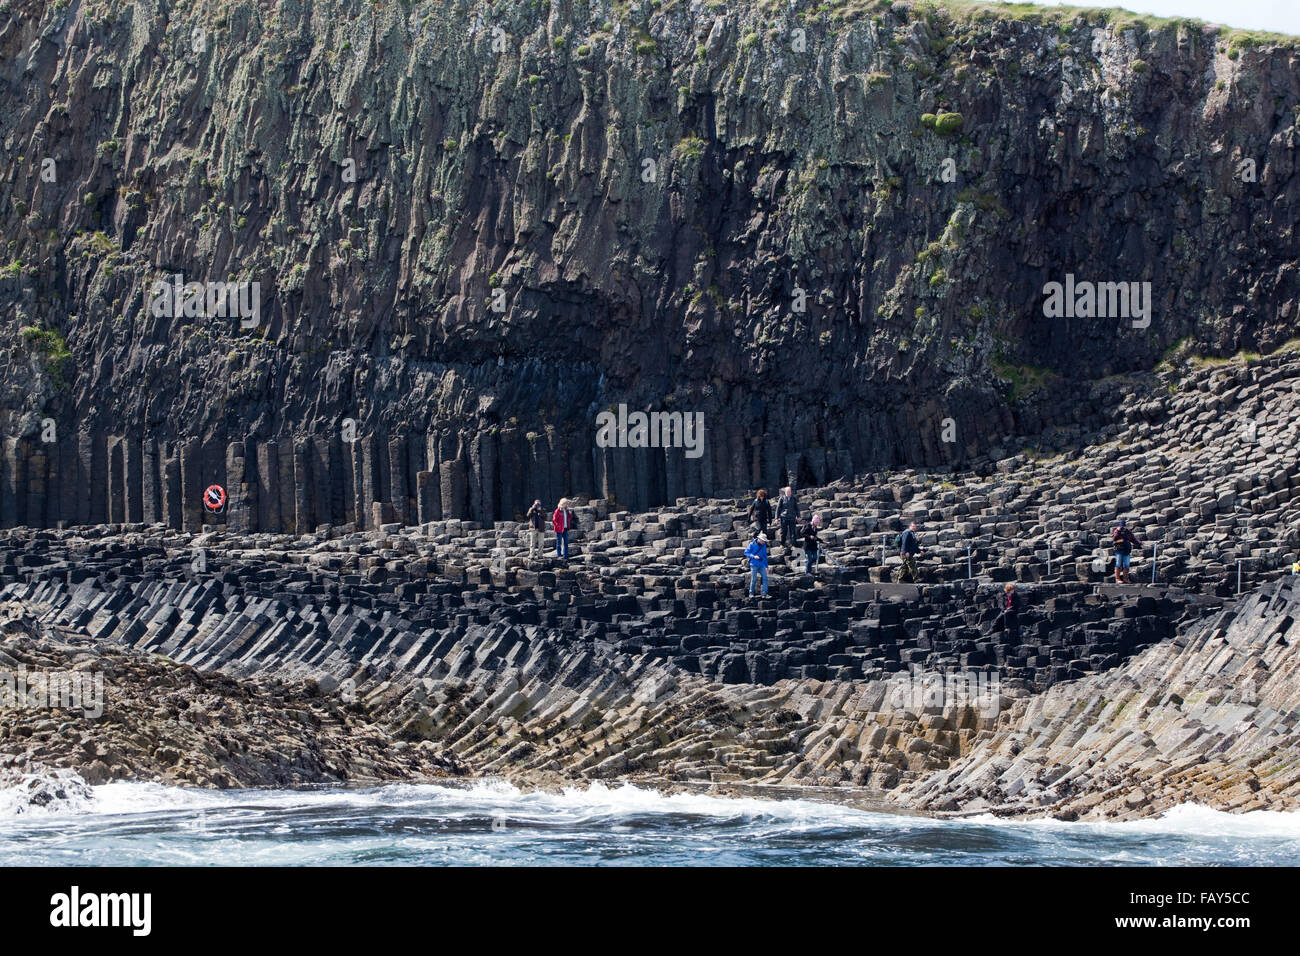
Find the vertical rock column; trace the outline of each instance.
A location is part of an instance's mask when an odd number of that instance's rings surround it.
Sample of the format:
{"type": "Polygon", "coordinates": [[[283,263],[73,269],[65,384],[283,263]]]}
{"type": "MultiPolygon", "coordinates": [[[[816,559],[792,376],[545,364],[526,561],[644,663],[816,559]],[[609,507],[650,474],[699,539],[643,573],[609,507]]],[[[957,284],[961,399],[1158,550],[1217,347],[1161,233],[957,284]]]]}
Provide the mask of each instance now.
{"type": "Polygon", "coordinates": [[[776,498],[779,494],[779,488],[786,484],[783,480],[784,472],[784,443],[778,435],[764,442],[760,437],[761,449],[760,473],[762,477],[762,486],[768,488],[770,498],[776,498]]]}
{"type": "Polygon", "coordinates": [[[257,530],[264,532],[274,532],[280,529],[279,455],[277,442],[272,441],[259,444],[257,451],[257,530]]]}
{"type": "Polygon", "coordinates": [[[551,472],[549,448],[544,436],[537,433],[530,433],[531,437],[526,436],[527,446],[527,456],[524,467],[527,471],[527,481],[525,485],[525,512],[534,499],[540,499],[545,507],[553,508],[555,499],[554,491],[551,485],[551,472]]]}
{"type": "Polygon", "coordinates": [[[61,481],[63,446],[57,439],[57,435],[53,436],[55,440],[47,442],[43,433],[40,438],[39,450],[45,456],[44,505],[44,515],[41,527],[55,528],[66,513],[63,510],[63,486],[61,481]]]}
{"type": "Polygon", "coordinates": [[[435,507],[440,501],[440,493],[433,473],[425,469],[417,473],[416,479],[417,485],[416,493],[417,521],[421,524],[436,520],[435,512],[441,509],[435,507]]]}
{"type": "Polygon", "coordinates": [[[685,450],[669,448],[662,450],[664,479],[663,488],[664,504],[672,504],[677,498],[685,495],[685,450]]]}
{"type": "Polygon", "coordinates": [[[75,433],[67,434],[61,429],[59,434],[58,449],[59,464],[58,469],[59,501],[58,520],[71,526],[76,520],[79,499],[84,498],[86,490],[78,483],[78,470],[77,447],[75,433]]]}
{"type": "Polygon", "coordinates": [[[3,449],[3,461],[0,466],[3,472],[0,482],[0,524],[6,527],[14,527],[23,523],[25,516],[25,506],[21,499],[24,495],[25,485],[22,474],[19,439],[15,438],[5,438],[3,449]]]}
{"type": "Polygon", "coordinates": [[[205,487],[201,444],[196,440],[183,441],[180,447],[180,492],[183,530],[191,532],[200,532],[204,520],[204,511],[201,499],[205,487]]]}
{"type": "Polygon", "coordinates": [[[336,467],[338,471],[338,482],[341,494],[340,517],[344,524],[350,523],[359,528],[361,523],[356,511],[356,481],[358,470],[355,465],[356,442],[343,440],[336,445],[338,456],[336,467]]]}
{"type": "Polygon", "coordinates": [[[84,435],[84,451],[83,466],[86,477],[86,492],[87,510],[86,517],[82,523],[99,524],[107,523],[108,517],[107,451],[105,437],[101,432],[95,431],[84,435]]]}
{"type": "Polygon", "coordinates": [[[580,493],[595,486],[593,462],[592,456],[587,451],[594,445],[592,429],[581,429],[576,436],[569,437],[568,455],[569,487],[565,494],[580,493]]]}
{"type": "Polygon", "coordinates": [[[91,502],[94,492],[90,485],[91,475],[91,438],[87,432],[78,432],[74,443],[75,447],[74,454],[75,462],[73,479],[79,492],[74,501],[74,510],[69,513],[70,519],[78,524],[88,524],[90,520],[91,502]]]}
{"type": "Polygon", "coordinates": [[[349,462],[350,512],[356,528],[360,530],[366,527],[368,520],[368,506],[365,499],[365,453],[362,439],[356,439],[347,444],[349,462]]]}
{"type": "Polygon", "coordinates": [[[509,426],[502,431],[498,445],[499,503],[499,517],[504,520],[513,520],[524,515],[532,499],[527,496],[532,477],[527,456],[527,448],[523,436],[515,426],[509,426]]]}
{"type": "Polygon", "coordinates": [[[381,455],[386,457],[386,451],[381,441],[372,436],[367,436],[356,443],[360,450],[361,470],[358,483],[359,496],[358,501],[358,515],[363,527],[373,527],[373,504],[382,501],[383,495],[381,455]]]}
{"type": "Polygon", "coordinates": [[[408,468],[406,439],[402,437],[391,438],[388,445],[389,500],[392,506],[393,520],[401,525],[410,524],[407,482],[407,472],[408,468]]]}
{"type": "Polygon", "coordinates": [[[307,440],[296,440],[293,444],[293,474],[294,512],[295,517],[293,530],[295,534],[307,534],[313,529],[315,521],[313,495],[314,486],[312,480],[310,467],[311,451],[307,440]]]}
{"type": "Polygon", "coordinates": [[[341,501],[340,480],[342,471],[336,467],[333,441],[327,438],[313,438],[309,443],[310,459],[310,467],[313,483],[315,520],[317,524],[337,525],[342,523],[339,505],[341,501]]]}
{"type": "Polygon", "coordinates": [[[468,492],[467,470],[464,461],[460,456],[447,460],[443,460],[440,466],[440,493],[444,518],[460,518],[467,516],[468,492]]]}
{"type": "Polygon", "coordinates": [[[435,432],[425,436],[425,467],[429,474],[429,518],[421,517],[420,521],[431,520],[440,520],[443,516],[440,477],[439,439],[435,432]]]}
{"type": "Polygon", "coordinates": [[[230,531],[240,533],[249,531],[256,515],[255,504],[255,485],[248,483],[246,469],[245,442],[230,442],[227,446],[225,471],[226,475],[226,488],[228,496],[226,524],[230,531]]]}
{"type": "Polygon", "coordinates": [[[108,481],[108,522],[118,524],[123,523],[126,519],[125,468],[123,446],[123,438],[119,436],[110,436],[107,441],[108,481]]]}
{"type": "Polygon", "coordinates": [[[32,527],[46,527],[47,489],[47,457],[44,450],[46,446],[36,442],[27,456],[26,466],[27,482],[26,492],[27,524],[32,527]]]}
{"type": "Polygon", "coordinates": [[[121,446],[123,455],[124,477],[124,511],[125,521],[129,523],[140,523],[144,521],[143,491],[143,468],[141,443],[132,436],[123,437],[121,446]]]}
{"type": "Polygon", "coordinates": [[[278,458],[278,479],[280,522],[274,530],[283,533],[295,532],[298,512],[295,472],[295,447],[291,439],[281,443],[278,458]]]}
{"type": "Polygon", "coordinates": [[[163,520],[161,485],[159,479],[159,459],[157,442],[147,438],[141,444],[142,494],[142,520],[147,523],[156,523],[163,520]]]}
{"type": "Polygon", "coordinates": [[[470,514],[474,521],[491,522],[497,515],[497,447],[495,435],[478,431],[471,440],[470,481],[470,514]]]}
{"type": "Polygon", "coordinates": [[[181,462],[177,443],[169,442],[164,448],[163,454],[162,473],[163,520],[171,528],[180,529],[183,525],[183,507],[181,462]]]}

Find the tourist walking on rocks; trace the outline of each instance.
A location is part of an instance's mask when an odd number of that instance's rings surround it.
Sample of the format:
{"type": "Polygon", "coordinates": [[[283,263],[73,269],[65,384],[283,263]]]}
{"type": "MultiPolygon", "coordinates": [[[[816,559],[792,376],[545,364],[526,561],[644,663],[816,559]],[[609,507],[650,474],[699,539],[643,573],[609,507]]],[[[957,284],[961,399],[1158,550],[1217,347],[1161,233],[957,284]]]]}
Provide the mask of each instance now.
{"type": "Polygon", "coordinates": [[[526,516],[530,529],[530,559],[536,558],[538,552],[543,545],[545,528],[545,513],[540,499],[535,499],[526,516]]]}
{"type": "Polygon", "coordinates": [[[574,524],[574,514],[569,508],[569,502],[568,498],[561,498],[552,516],[552,524],[556,537],[556,556],[563,559],[568,559],[568,552],[569,534],[574,524]]]}
{"type": "Polygon", "coordinates": [[[802,535],[805,558],[805,574],[811,575],[820,555],[821,543],[819,535],[821,528],[822,520],[820,514],[813,513],[804,527],[802,535]]]}
{"type": "Polygon", "coordinates": [[[762,597],[768,597],[768,540],[766,534],[761,533],[746,547],[745,556],[749,561],[750,571],[749,596],[753,598],[757,581],[761,575],[762,583],[762,597]]]}
{"type": "Polygon", "coordinates": [[[776,508],[776,518],[780,531],[780,542],[788,555],[796,539],[796,528],[799,515],[798,505],[793,495],[793,490],[791,486],[782,487],[776,508]]]}
{"type": "Polygon", "coordinates": [[[1120,518],[1119,523],[1111,532],[1112,541],[1115,554],[1115,583],[1131,583],[1130,577],[1131,557],[1134,547],[1142,547],[1141,543],[1127,526],[1127,518],[1120,518]]]}
{"type": "Polygon", "coordinates": [[[759,533],[765,535],[769,524],[772,519],[772,509],[766,489],[759,489],[755,499],[751,504],[747,514],[749,520],[759,533]]]}
{"type": "Polygon", "coordinates": [[[918,556],[926,550],[921,546],[917,532],[917,524],[914,520],[905,531],[899,536],[898,544],[903,560],[903,574],[907,576],[908,580],[914,583],[918,582],[918,556]]]}
{"type": "Polygon", "coordinates": [[[1005,631],[1012,634],[1018,634],[1018,612],[1020,608],[1020,600],[1014,584],[1010,582],[1005,584],[1001,602],[1001,609],[990,630],[990,634],[1005,631]]]}

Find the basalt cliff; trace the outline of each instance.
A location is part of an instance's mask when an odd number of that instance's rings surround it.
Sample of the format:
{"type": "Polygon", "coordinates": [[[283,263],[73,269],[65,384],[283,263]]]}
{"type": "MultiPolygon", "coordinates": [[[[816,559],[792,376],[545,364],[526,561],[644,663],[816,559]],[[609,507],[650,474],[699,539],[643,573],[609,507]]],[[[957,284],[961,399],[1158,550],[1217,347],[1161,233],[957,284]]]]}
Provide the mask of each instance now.
{"type": "Polygon", "coordinates": [[[887,467],[988,469],[1028,443],[1049,452],[1074,447],[1105,422],[1096,400],[1119,375],[1151,370],[1166,355],[1271,351],[1293,336],[1300,296],[1296,152],[1300,57],[1294,40],[1104,11],[1005,9],[958,2],[414,2],[137,2],[5,0],[0,6],[0,436],[0,526],[160,523],[194,532],[209,519],[238,533],[514,518],[534,499],[576,494],[634,511],[788,481],[809,487],[887,467]],[[619,405],[703,414],[707,441],[699,459],[672,448],[596,448],[595,415],[619,405]],[[1149,314],[1045,318],[1043,288],[1066,281],[1151,283],[1149,314]],[[247,284],[255,308],[217,316],[191,295],[166,314],[153,295],[156,282],[247,284]],[[200,495],[213,482],[230,491],[224,515],[204,519],[200,495]]]}
{"type": "Polygon", "coordinates": [[[524,522],[436,521],[363,530],[329,526],[304,535],[168,528],[164,523],[4,531],[0,545],[0,774],[19,780],[27,801],[56,800],[76,771],[89,780],[144,780],[212,786],[267,786],[469,774],[550,786],[621,779],[659,787],[784,788],[936,813],[989,813],[1097,819],[1151,815],[1188,801],[1236,811],[1298,808],[1299,579],[1286,571],[1300,553],[1300,359],[1290,352],[1124,382],[1103,439],[1067,456],[1008,456],[993,476],[897,471],[802,492],[803,506],[822,514],[827,558],[807,574],[798,553],[776,547],[768,598],[747,596],[743,552],[748,524],[734,500],[685,498],[653,513],[612,512],[604,499],[576,503],[578,527],[568,561],[533,552],[524,522]],[[1130,586],[1108,583],[1107,531],[1117,508],[1129,514],[1142,544],[1130,586]],[[921,524],[923,583],[902,583],[890,538],[906,520],[921,524]],[[1023,605],[1015,627],[995,629],[995,595],[1016,581],[1023,605]]]}

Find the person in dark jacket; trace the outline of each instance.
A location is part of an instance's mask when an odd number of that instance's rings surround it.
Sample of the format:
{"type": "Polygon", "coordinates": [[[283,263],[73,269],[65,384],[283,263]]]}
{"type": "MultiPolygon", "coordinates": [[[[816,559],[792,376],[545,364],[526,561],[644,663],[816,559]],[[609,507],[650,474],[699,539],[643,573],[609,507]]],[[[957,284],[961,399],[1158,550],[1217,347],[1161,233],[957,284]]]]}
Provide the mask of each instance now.
{"type": "Polygon", "coordinates": [[[1127,526],[1127,518],[1120,518],[1117,526],[1113,528],[1111,534],[1115,557],[1115,583],[1131,583],[1130,575],[1131,557],[1134,547],[1142,547],[1141,543],[1127,526]]]}
{"type": "Polygon", "coordinates": [[[1020,607],[1020,599],[1013,583],[1007,582],[1004,586],[1000,612],[994,622],[990,633],[996,633],[1002,631],[1018,635],[1018,614],[1020,607]]]}
{"type": "Polygon", "coordinates": [[[811,575],[820,555],[821,543],[819,535],[822,521],[819,514],[814,513],[803,527],[802,536],[802,541],[805,554],[805,574],[811,575]]]}
{"type": "Polygon", "coordinates": [[[919,555],[923,554],[925,549],[921,546],[917,532],[917,525],[914,520],[900,536],[899,545],[903,560],[903,572],[911,582],[915,583],[918,579],[918,567],[917,562],[919,555]]]}
{"type": "Polygon", "coordinates": [[[788,555],[794,543],[797,539],[797,525],[799,514],[799,509],[791,486],[782,487],[776,506],[776,517],[780,530],[780,542],[788,555]]]}
{"type": "Polygon", "coordinates": [[[751,504],[747,514],[748,519],[758,534],[765,535],[772,518],[772,509],[766,489],[759,489],[754,500],[751,504]]]}
{"type": "Polygon", "coordinates": [[[546,515],[540,499],[536,499],[526,514],[526,518],[529,523],[530,533],[530,559],[535,558],[543,543],[546,525],[546,515]]]}

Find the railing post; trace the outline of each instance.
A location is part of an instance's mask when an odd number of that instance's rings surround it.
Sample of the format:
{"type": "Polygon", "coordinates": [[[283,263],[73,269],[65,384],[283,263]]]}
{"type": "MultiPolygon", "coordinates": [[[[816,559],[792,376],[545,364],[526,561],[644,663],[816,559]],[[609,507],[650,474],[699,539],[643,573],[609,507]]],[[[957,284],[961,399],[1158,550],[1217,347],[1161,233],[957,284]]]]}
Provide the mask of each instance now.
{"type": "Polygon", "coordinates": [[[968,576],[968,580],[973,579],[972,566],[972,552],[971,547],[968,543],[967,550],[968,576]]]}
{"type": "Polygon", "coordinates": [[[1242,567],[1243,559],[1239,559],[1237,563],[1237,585],[1236,592],[1239,596],[1241,592],[1242,578],[1242,567]]]}
{"type": "Polygon", "coordinates": [[[1151,582],[1152,586],[1154,586],[1156,582],[1156,571],[1158,555],[1158,543],[1153,543],[1152,575],[1151,582]]]}

